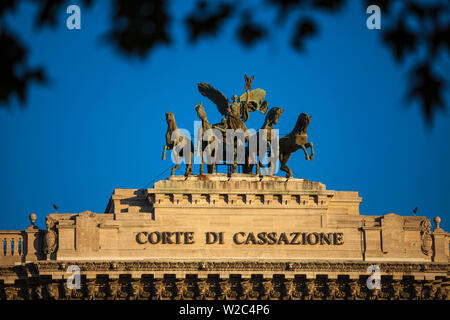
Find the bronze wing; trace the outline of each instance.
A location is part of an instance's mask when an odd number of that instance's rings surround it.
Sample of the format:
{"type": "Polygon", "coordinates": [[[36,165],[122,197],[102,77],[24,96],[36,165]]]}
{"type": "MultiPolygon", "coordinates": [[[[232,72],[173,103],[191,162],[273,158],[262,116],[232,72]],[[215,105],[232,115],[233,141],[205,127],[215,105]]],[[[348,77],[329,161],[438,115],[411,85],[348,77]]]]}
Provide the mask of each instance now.
{"type": "MultiPolygon", "coordinates": [[[[267,103],[264,99],[266,95],[266,91],[258,88],[249,92],[248,103],[249,111],[252,112],[256,110],[257,110],[264,114],[267,112],[268,107],[267,103]]],[[[247,99],[247,92],[246,92],[240,96],[240,101],[246,101],[247,99]]]]}
{"type": "Polygon", "coordinates": [[[227,97],[224,95],[218,90],[209,84],[207,83],[199,83],[198,86],[198,91],[204,96],[208,98],[213,102],[215,103],[217,107],[219,112],[223,115],[226,115],[229,103],[227,97]]]}

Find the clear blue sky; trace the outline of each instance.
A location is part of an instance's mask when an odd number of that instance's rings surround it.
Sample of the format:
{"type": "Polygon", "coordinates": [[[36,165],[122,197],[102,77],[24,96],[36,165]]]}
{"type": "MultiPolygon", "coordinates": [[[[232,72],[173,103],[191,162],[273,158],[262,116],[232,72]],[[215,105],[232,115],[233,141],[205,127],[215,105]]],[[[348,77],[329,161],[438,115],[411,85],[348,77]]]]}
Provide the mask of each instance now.
{"type": "MultiPolygon", "coordinates": [[[[59,26],[55,29],[34,30],[33,26],[34,6],[30,4],[21,5],[10,21],[30,50],[30,65],[45,65],[51,81],[44,87],[32,86],[26,108],[22,108],[15,102],[10,109],[0,108],[0,229],[22,229],[28,227],[28,213],[35,212],[38,216],[37,224],[43,228],[45,215],[53,211],[52,204],[58,204],[60,212],[103,211],[114,188],[142,188],[171,163],[161,160],[166,125],[164,113],[169,110],[174,112],[178,126],[192,131],[196,115],[194,109],[196,103],[203,102],[211,122],[220,122],[220,116],[213,104],[199,94],[196,87],[198,82],[209,82],[228,96],[243,93],[243,73],[256,75],[252,86],[266,89],[269,107],[281,106],[285,109],[278,126],[282,133],[291,131],[299,113],[305,112],[313,115],[309,130],[309,139],[314,142],[316,155],[313,162],[307,162],[299,151],[288,163],[302,178],[325,183],[328,189],[358,191],[363,198],[361,214],[383,215],[391,212],[410,216],[414,207],[419,206],[419,215],[441,216],[444,229],[450,231],[450,175],[449,162],[450,115],[439,113],[431,130],[427,130],[417,105],[406,106],[403,99],[407,80],[405,70],[395,64],[389,51],[380,43],[379,31],[366,29],[366,14],[359,1],[350,1],[345,10],[336,16],[320,16],[321,34],[307,43],[307,53],[300,55],[287,46],[289,33],[283,29],[273,30],[270,40],[250,49],[241,47],[234,39],[235,20],[216,39],[200,41],[197,45],[189,45],[184,29],[180,27],[182,13],[191,9],[191,1],[180,1],[171,9],[178,13],[173,25],[175,45],[159,48],[143,61],[125,59],[98,39],[109,25],[107,1],[103,1],[89,10],[82,8],[82,30],[68,31],[65,26],[65,10],[61,11],[59,26]]],[[[264,115],[252,113],[247,127],[260,128],[264,115]]],[[[269,19],[269,15],[263,12],[258,18],[269,19]]]]}

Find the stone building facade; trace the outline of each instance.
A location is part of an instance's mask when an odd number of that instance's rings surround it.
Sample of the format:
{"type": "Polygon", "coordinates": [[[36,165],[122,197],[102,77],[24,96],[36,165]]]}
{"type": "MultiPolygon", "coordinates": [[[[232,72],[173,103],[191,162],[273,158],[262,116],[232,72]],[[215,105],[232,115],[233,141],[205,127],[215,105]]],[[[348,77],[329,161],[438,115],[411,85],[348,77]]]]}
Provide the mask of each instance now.
{"type": "Polygon", "coordinates": [[[359,215],[360,199],[357,192],[327,190],[323,184],[300,179],[234,174],[230,176],[216,174],[187,177],[173,177],[159,181],[151,189],[115,189],[104,213],[83,212],[72,214],[53,213],[46,216],[46,230],[41,230],[35,226],[36,215],[30,215],[30,227],[19,231],[0,231],[3,249],[0,255],[0,299],[13,300],[41,299],[64,300],[132,300],[141,299],[164,300],[176,299],[197,300],[253,300],[257,299],[296,300],[407,300],[411,299],[450,300],[449,234],[439,227],[440,217],[434,218],[435,228],[427,217],[397,215],[392,213],[378,216],[359,215]]]}

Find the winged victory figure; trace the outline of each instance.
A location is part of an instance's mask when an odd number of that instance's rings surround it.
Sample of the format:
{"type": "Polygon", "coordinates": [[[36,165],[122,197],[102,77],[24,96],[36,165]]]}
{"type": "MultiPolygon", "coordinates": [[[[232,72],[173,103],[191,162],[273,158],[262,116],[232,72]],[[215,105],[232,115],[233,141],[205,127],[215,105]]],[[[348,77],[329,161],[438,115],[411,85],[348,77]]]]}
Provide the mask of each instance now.
{"type": "Polygon", "coordinates": [[[227,129],[235,129],[233,130],[241,129],[245,132],[247,129],[245,123],[248,119],[249,113],[257,110],[264,114],[268,111],[268,103],[264,100],[266,93],[263,89],[257,89],[250,91],[254,75],[250,78],[245,75],[245,86],[246,92],[239,97],[237,95],[233,95],[230,102],[227,97],[214,87],[207,83],[198,83],[198,89],[201,94],[209,99],[216,104],[218,111],[225,116],[221,124],[215,125],[217,129],[224,131],[227,129]]]}

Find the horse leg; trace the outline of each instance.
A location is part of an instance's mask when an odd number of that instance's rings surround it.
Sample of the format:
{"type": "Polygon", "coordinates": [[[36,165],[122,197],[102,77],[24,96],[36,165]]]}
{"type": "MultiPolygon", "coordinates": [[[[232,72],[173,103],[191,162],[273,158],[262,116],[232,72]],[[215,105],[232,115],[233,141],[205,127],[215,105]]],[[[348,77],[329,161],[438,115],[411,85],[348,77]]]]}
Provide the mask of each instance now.
{"type": "Polygon", "coordinates": [[[255,156],[253,152],[251,151],[249,147],[247,147],[246,149],[247,157],[246,156],[245,172],[243,173],[252,174],[253,174],[253,167],[255,160],[255,156]]]}
{"type": "Polygon", "coordinates": [[[190,165],[189,163],[186,167],[185,177],[186,176],[190,176],[192,173],[192,162],[190,165]]]}
{"type": "Polygon", "coordinates": [[[175,170],[178,169],[179,169],[179,166],[180,168],[178,161],[174,167],[173,167],[171,172],[171,176],[174,176],[175,170]]]}
{"type": "Polygon", "coordinates": [[[266,147],[266,151],[267,149],[270,151],[266,152],[265,159],[266,157],[266,165],[263,165],[261,161],[259,161],[259,164],[262,169],[260,170],[264,172],[264,174],[271,175],[273,175],[272,170],[270,167],[271,162],[270,159],[272,157],[272,153],[271,146],[270,142],[268,142],[266,147]]]}
{"type": "Polygon", "coordinates": [[[307,149],[308,147],[312,150],[311,151],[309,158],[311,158],[308,160],[312,161],[313,159],[314,153],[313,142],[308,142],[310,143],[306,143],[305,146],[307,149]]]}
{"type": "Polygon", "coordinates": [[[200,152],[201,157],[201,161],[199,173],[201,175],[203,175],[204,158],[203,151],[203,147],[202,150],[200,152]]]}
{"type": "Polygon", "coordinates": [[[194,154],[192,144],[191,142],[190,160],[190,163],[185,163],[186,167],[185,175],[186,177],[192,174],[193,160],[193,156],[194,154]]]}
{"type": "Polygon", "coordinates": [[[162,160],[165,160],[166,159],[166,155],[167,145],[165,145],[163,151],[162,156],[162,160]]]}
{"type": "Polygon", "coordinates": [[[216,171],[216,150],[214,150],[211,154],[211,155],[213,159],[212,164],[209,166],[211,166],[211,170],[207,172],[214,174],[216,171]]]}
{"type": "Polygon", "coordinates": [[[269,174],[269,173],[267,165],[268,164],[264,165],[263,166],[262,162],[258,161],[259,170],[258,171],[259,175],[262,175],[269,174]]]}
{"type": "Polygon", "coordinates": [[[247,152],[247,149],[246,151],[245,158],[245,162],[246,163],[242,164],[242,172],[247,174],[249,170],[249,162],[250,162],[249,160],[250,158],[247,152]]]}
{"type": "Polygon", "coordinates": [[[300,145],[300,148],[304,151],[305,157],[306,160],[310,160],[310,158],[307,151],[305,147],[305,145],[300,145]]]}
{"type": "Polygon", "coordinates": [[[250,164],[250,168],[249,173],[253,174],[253,167],[255,164],[255,173],[256,175],[260,175],[260,165],[258,152],[259,148],[259,144],[258,142],[256,150],[254,150],[251,152],[251,156],[252,164],[250,164]]]}
{"type": "Polygon", "coordinates": [[[237,149],[235,146],[234,151],[234,160],[232,168],[232,173],[236,173],[237,171],[237,149]]]}
{"type": "Polygon", "coordinates": [[[193,159],[194,153],[193,148],[191,148],[190,159],[190,163],[188,164],[186,170],[187,168],[187,176],[192,175],[193,171],[193,159]]]}
{"type": "Polygon", "coordinates": [[[184,175],[187,177],[188,176],[192,174],[192,164],[186,164],[186,170],[184,175]]]}
{"type": "Polygon", "coordinates": [[[286,172],[286,178],[288,178],[292,177],[292,172],[290,168],[286,165],[291,155],[292,154],[286,154],[280,153],[279,157],[280,161],[280,170],[286,172]]]}

